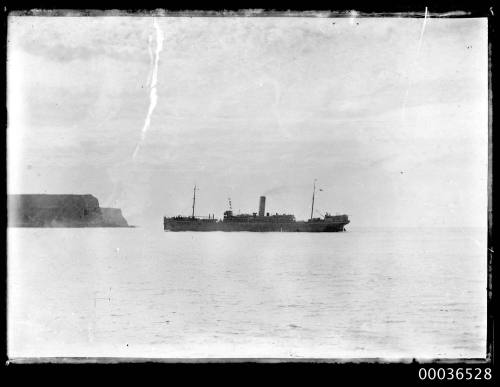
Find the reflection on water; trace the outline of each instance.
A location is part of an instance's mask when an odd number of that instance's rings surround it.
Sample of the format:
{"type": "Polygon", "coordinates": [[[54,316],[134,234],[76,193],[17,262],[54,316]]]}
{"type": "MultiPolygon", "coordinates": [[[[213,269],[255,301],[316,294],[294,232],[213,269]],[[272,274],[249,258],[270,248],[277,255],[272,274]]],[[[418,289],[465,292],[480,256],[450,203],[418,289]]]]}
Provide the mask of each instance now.
{"type": "Polygon", "coordinates": [[[8,348],[10,357],[29,356],[224,357],[378,357],[389,358],[484,357],[486,344],[486,229],[352,229],[345,233],[321,234],[299,233],[174,233],[136,228],[132,229],[9,229],[8,286],[8,348]]]}

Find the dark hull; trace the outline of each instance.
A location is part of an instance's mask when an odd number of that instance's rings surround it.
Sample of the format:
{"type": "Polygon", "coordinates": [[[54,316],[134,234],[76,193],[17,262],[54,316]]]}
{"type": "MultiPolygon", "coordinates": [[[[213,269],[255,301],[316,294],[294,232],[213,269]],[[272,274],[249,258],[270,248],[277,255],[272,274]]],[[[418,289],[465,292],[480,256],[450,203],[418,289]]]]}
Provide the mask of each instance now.
{"type": "Polygon", "coordinates": [[[180,231],[194,231],[205,232],[212,231],[235,232],[312,232],[338,232],[345,231],[344,226],[350,222],[327,222],[323,221],[315,222],[307,222],[303,221],[282,223],[266,222],[227,222],[221,221],[217,222],[195,221],[176,221],[168,220],[164,222],[164,230],[177,232],[180,231]]]}

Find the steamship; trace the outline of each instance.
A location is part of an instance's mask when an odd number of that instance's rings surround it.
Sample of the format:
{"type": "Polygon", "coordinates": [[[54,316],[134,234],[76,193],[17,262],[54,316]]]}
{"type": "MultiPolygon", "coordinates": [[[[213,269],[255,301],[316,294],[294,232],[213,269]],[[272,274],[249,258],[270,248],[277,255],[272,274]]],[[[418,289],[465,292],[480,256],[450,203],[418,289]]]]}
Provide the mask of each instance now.
{"type": "Polygon", "coordinates": [[[192,216],[163,217],[164,231],[222,231],[226,232],[237,231],[264,232],[338,232],[345,231],[345,226],[350,222],[347,215],[331,215],[327,213],[322,217],[313,218],[314,208],[314,199],[316,191],[316,185],[314,182],[311,211],[311,217],[306,221],[297,221],[294,215],[286,214],[270,214],[265,212],[266,196],[260,196],[259,212],[250,214],[233,214],[230,198],[229,201],[229,210],[225,211],[222,219],[216,219],[214,215],[208,215],[207,217],[195,216],[196,193],[197,189],[195,184],[193,193],[192,216]]]}

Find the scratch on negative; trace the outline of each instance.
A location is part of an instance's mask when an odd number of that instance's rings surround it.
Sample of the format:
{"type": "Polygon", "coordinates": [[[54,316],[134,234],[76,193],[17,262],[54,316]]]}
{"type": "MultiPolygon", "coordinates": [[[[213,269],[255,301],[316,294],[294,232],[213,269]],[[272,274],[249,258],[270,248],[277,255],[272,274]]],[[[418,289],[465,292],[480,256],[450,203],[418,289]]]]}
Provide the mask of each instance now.
{"type": "Polygon", "coordinates": [[[152,76],[154,65],[154,58],[152,48],[153,34],[151,33],[148,37],[148,51],[150,59],[150,69],[148,75],[146,84],[149,88],[151,85],[152,76]]]}
{"type": "MultiPolygon", "coordinates": [[[[151,78],[150,85],[150,102],[146,118],[143,127],[141,131],[141,136],[140,140],[135,149],[132,158],[135,160],[137,154],[145,138],[148,129],[150,125],[151,117],[157,103],[157,83],[158,71],[159,57],[163,47],[163,34],[161,29],[157,23],[156,18],[153,18],[153,22],[156,33],[156,45],[154,62],[152,62],[151,78]]],[[[150,37],[149,42],[149,50],[151,54],[151,44],[152,40],[150,37]]]]}
{"type": "Polygon", "coordinates": [[[409,91],[411,84],[411,75],[413,72],[413,68],[418,60],[419,54],[420,54],[421,46],[425,29],[428,13],[428,9],[429,8],[425,7],[425,13],[423,22],[417,48],[417,54],[414,62],[410,72],[409,73],[408,78],[408,82],[407,86],[403,103],[403,120],[405,119],[405,115],[406,105],[409,93],[409,91]]]}

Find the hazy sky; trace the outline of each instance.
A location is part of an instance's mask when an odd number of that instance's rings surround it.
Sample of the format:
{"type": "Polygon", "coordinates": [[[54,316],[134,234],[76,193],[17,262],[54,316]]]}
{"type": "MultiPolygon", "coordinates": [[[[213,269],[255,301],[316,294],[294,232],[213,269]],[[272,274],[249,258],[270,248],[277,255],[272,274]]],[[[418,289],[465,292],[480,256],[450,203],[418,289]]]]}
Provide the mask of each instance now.
{"type": "Polygon", "coordinates": [[[8,193],[92,193],[103,206],[120,207],[129,223],[143,225],[162,221],[162,215],[190,214],[193,185],[198,184],[197,214],[222,216],[230,196],[235,212],[257,212],[259,195],[267,194],[267,211],[293,213],[301,220],[309,217],[313,179],[318,178],[317,210],[349,214],[353,226],[486,226],[488,129],[487,124],[487,19],[331,18],[270,18],[10,17],[8,27],[8,193]]]}

